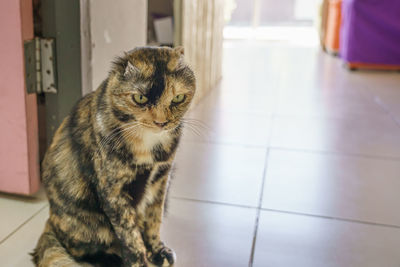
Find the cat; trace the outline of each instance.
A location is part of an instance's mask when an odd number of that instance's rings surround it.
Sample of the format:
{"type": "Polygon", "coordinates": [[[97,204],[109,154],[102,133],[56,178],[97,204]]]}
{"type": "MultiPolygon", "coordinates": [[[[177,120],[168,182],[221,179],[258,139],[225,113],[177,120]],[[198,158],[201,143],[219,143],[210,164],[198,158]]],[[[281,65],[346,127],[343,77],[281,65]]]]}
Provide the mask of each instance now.
{"type": "Polygon", "coordinates": [[[34,263],[39,267],[56,266],[148,266],[149,262],[158,266],[171,265],[175,262],[175,253],[160,240],[160,228],[169,180],[169,174],[183,128],[183,116],[188,109],[196,89],[194,72],[184,61],[183,48],[155,47],[143,47],[133,49],[115,60],[107,78],[98,89],[82,98],[64,120],[56,132],[42,162],[42,180],[49,200],[50,214],[42,234],[32,254],[34,263]]]}

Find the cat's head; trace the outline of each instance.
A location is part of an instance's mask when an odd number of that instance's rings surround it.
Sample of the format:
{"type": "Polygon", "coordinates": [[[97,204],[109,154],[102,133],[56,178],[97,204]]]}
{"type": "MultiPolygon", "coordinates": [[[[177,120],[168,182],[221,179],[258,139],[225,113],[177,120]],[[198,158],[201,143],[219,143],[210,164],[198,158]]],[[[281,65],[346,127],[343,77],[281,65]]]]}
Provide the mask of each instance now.
{"type": "Polygon", "coordinates": [[[142,47],[127,52],[124,57],[120,57],[113,63],[113,67],[109,77],[108,86],[112,111],[115,117],[123,123],[128,123],[135,124],[142,128],[147,128],[156,132],[174,129],[179,125],[183,116],[188,109],[195,92],[195,77],[193,71],[183,62],[183,47],[173,48],[165,47],[142,47]]]}

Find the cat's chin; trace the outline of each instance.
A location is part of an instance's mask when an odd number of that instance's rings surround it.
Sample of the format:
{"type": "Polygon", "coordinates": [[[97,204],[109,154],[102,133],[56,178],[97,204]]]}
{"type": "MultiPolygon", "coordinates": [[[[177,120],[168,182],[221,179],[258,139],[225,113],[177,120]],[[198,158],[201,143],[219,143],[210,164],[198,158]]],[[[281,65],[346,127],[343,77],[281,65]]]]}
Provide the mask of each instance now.
{"type": "Polygon", "coordinates": [[[165,127],[146,127],[148,131],[153,132],[151,133],[161,134],[169,132],[174,130],[178,127],[174,125],[175,126],[165,127]]]}
{"type": "Polygon", "coordinates": [[[155,134],[162,134],[167,132],[171,130],[172,129],[174,128],[172,127],[168,128],[152,127],[147,127],[147,130],[155,134]]]}

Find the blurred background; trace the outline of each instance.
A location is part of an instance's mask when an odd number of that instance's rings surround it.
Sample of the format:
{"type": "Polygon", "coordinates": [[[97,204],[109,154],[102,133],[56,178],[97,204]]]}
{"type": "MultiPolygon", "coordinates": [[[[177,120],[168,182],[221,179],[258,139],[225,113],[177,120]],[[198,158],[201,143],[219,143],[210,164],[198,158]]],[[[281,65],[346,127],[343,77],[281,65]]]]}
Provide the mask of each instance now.
{"type": "Polygon", "coordinates": [[[137,46],[153,45],[184,46],[186,61],[194,68],[197,78],[197,94],[187,118],[194,122],[185,130],[175,161],[177,169],[172,181],[169,197],[169,208],[163,224],[162,235],[166,243],[176,251],[178,260],[175,266],[248,266],[271,267],[289,266],[326,267],[400,267],[400,109],[400,2],[396,0],[155,0],[16,0],[0,2],[0,126],[0,217],[0,266],[33,266],[28,254],[34,247],[48,217],[48,203],[40,183],[40,163],[55,131],[77,101],[84,95],[96,89],[106,75],[114,57],[137,46]]]}

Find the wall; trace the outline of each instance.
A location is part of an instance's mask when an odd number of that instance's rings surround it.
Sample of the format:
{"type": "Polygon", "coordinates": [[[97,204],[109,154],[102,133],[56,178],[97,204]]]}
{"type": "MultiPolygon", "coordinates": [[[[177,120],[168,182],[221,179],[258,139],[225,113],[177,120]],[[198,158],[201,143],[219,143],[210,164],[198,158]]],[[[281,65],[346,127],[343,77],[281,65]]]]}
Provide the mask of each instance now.
{"type": "Polygon", "coordinates": [[[147,39],[148,43],[155,42],[154,25],[153,16],[151,15],[155,14],[165,16],[173,16],[173,4],[174,0],[148,0],[148,16],[147,20],[148,26],[148,33],[150,36],[147,36],[147,39]],[[153,32],[153,36],[150,35],[152,35],[153,32]]]}
{"type": "Polygon", "coordinates": [[[224,0],[215,0],[199,1],[183,0],[180,4],[182,8],[180,15],[182,36],[175,36],[176,43],[184,45],[185,51],[185,58],[188,63],[191,64],[195,72],[197,80],[197,89],[194,101],[195,104],[208,92],[216,86],[222,75],[222,48],[224,20],[224,0]]]}
{"type": "Polygon", "coordinates": [[[122,51],[128,51],[137,46],[142,46],[146,44],[147,21],[147,0],[120,0],[116,1],[102,0],[81,0],[81,42],[82,52],[83,94],[95,90],[106,77],[110,68],[111,61],[118,55],[122,55],[122,51]]]}

